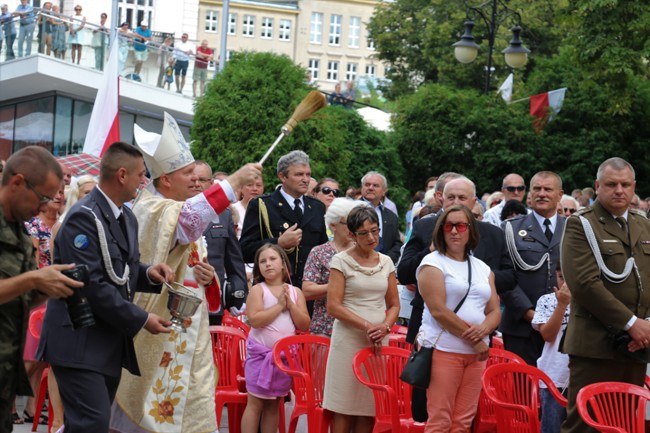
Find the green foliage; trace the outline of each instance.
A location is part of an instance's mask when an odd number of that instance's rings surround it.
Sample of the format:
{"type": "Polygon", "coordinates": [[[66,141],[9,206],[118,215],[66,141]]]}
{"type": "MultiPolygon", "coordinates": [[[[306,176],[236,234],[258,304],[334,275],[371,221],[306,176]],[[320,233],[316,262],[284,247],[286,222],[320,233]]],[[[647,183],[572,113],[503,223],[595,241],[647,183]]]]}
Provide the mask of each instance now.
{"type": "MultiPolygon", "coordinates": [[[[294,64],[288,57],[267,53],[244,52],[234,55],[216,79],[209,83],[205,97],[197,100],[193,125],[191,132],[193,154],[218,169],[231,172],[247,162],[258,161],[278,136],[281,128],[291,115],[294,109],[312,88],[305,83],[306,71],[294,64]]],[[[391,196],[403,202],[408,194],[400,187],[403,175],[401,162],[386,140],[385,134],[368,126],[355,110],[336,106],[323,108],[309,120],[300,123],[292,133],[278,145],[265,164],[264,171],[266,191],[272,190],[279,181],[276,174],[276,163],[280,156],[294,149],[304,150],[310,155],[312,174],[314,178],[333,177],[339,181],[342,188],[359,185],[364,172],[378,170],[386,175],[391,185],[391,196]]]]}

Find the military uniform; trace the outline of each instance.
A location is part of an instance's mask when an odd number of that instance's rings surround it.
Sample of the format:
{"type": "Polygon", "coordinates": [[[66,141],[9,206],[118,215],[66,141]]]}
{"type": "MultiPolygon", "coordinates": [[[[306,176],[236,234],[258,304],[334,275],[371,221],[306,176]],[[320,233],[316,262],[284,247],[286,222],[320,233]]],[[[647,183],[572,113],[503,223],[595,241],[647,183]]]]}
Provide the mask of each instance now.
{"type": "Polygon", "coordinates": [[[257,250],[266,243],[272,243],[277,244],[279,236],[296,223],[302,231],[302,239],[299,246],[287,252],[291,266],[291,279],[294,286],[301,287],[305,263],[312,248],[328,241],[324,219],[325,207],[323,203],[313,197],[303,196],[304,204],[303,216],[299,224],[294,209],[286,202],[279,189],[271,193],[250,201],[248,205],[240,241],[245,262],[250,263],[254,262],[254,257],[257,250]],[[264,203],[268,216],[269,228],[260,214],[260,200],[264,203]],[[261,221],[264,226],[259,226],[261,221]]]}
{"type": "Polygon", "coordinates": [[[569,403],[566,421],[562,428],[562,432],[589,432],[593,431],[582,422],[575,406],[576,393],[586,384],[603,381],[621,381],[643,385],[647,363],[637,361],[615,349],[611,337],[622,330],[634,314],[641,320],[650,315],[650,221],[632,212],[628,212],[627,223],[630,235],[597,200],[592,207],[576,214],[585,218],[591,224],[605,267],[616,273],[621,273],[628,258],[634,256],[641,282],[634,271],[625,279],[617,284],[605,279],[597,263],[580,220],[577,216],[569,217],[562,247],[562,266],[565,279],[572,294],[571,310],[568,327],[560,349],[570,355],[569,403]]]}
{"type": "MultiPolygon", "coordinates": [[[[32,395],[32,391],[27,378],[22,357],[25,341],[31,296],[27,293],[19,296],[6,303],[0,305],[0,431],[7,432],[12,431],[12,406],[15,395],[32,395]]],[[[36,269],[33,244],[24,231],[24,225],[20,223],[14,223],[6,221],[2,206],[0,206],[0,278],[11,278],[28,271],[36,269]]]]}
{"type": "Polygon", "coordinates": [[[553,293],[553,288],[557,285],[555,272],[560,256],[560,244],[565,223],[565,218],[558,215],[555,228],[550,242],[546,237],[544,231],[535,217],[534,212],[530,214],[509,220],[513,232],[516,251],[524,262],[528,265],[536,265],[547,252],[550,258],[537,271],[525,270],[510,261],[513,267],[516,283],[513,289],[500,292],[501,299],[505,306],[500,327],[507,350],[514,352],[520,356],[529,364],[535,366],[544,346],[544,341],[540,334],[532,328],[531,324],[523,318],[528,310],[535,309],[538,300],[543,294],[553,293]]]}

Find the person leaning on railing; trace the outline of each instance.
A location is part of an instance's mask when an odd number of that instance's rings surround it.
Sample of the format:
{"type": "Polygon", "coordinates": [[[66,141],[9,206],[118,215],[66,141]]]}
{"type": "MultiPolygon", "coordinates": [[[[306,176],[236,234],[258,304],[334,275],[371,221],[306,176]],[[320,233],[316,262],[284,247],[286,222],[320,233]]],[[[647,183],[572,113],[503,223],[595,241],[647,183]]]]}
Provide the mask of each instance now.
{"type": "Polygon", "coordinates": [[[105,53],[106,53],[107,39],[109,33],[109,29],[105,26],[107,19],[107,13],[101,13],[100,18],[100,24],[97,28],[92,31],[93,35],[92,37],[91,44],[95,52],[95,69],[102,71],[103,69],[105,53]]]}
{"type": "MultiPolygon", "coordinates": [[[[5,60],[10,60],[16,57],[13,50],[13,45],[16,38],[16,28],[14,23],[14,19],[12,15],[8,10],[8,6],[5,4],[0,5],[0,26],[1,30],[0,33],[4,33],[4,37],[6,44],[6,53],[5,60]]],[[[1,49],[1,42],[0,40],[0,51],[1,49]]]]}

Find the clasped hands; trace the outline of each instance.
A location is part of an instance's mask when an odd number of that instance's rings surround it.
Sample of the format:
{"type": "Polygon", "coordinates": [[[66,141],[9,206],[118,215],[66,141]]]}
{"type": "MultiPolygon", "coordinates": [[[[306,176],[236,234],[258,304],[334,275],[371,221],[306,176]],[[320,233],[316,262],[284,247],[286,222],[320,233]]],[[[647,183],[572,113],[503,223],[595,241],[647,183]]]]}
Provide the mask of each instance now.
{"type": "Polygon", "coordinates": [[[464,340],[468,341],[473,347],[478,356],[479,362],[487,359],[489,352],[489,346],[482,339],[489,334],[491,330],[481,323],[480,325],[469,325],[469,328],[464,331],[461,336],[464,340]]]}
{"type": "Polygon", "coordinates": [[[381,351],[382,342],[385,337],[389,332],[388,328],[384,323],[376,324],[370,324],[366,321],[364,325],[366,331],[366,335],[368,339],[373,345],[375,354],[379,355],[381,351]]]}

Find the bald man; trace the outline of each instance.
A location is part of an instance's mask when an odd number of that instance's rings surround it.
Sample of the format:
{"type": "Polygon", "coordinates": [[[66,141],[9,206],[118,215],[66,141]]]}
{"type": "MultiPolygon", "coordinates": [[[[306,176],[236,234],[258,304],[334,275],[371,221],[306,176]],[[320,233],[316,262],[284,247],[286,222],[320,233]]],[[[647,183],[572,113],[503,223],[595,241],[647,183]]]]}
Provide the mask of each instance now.
{"type": "Polygon", "coordinates": [[[526,186],[523,177],[516,173],[512,173],[503,178],[501,191],[504,193],[504,198],[498,205],[491,208],[486,211],[483,217],[483,221],[487,222],[500,227],[502,223],[501,214],[505,203],[510,200],[517,200],[522,202],[526,194],[526,186]]]}

